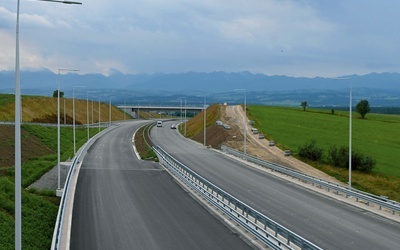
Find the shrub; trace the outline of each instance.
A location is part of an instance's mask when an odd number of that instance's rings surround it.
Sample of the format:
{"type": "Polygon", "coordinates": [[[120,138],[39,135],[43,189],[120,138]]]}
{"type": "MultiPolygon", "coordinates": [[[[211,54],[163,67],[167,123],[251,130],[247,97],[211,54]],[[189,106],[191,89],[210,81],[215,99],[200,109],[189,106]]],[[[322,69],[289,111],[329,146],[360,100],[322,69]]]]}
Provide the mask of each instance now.
{"type": "MultiPolygon", "coordinates": [[[[337,167],[346,168],[348,169],[349,165],[349,151],[348,147],[343,146],[339,148],[335,147],[337,146],[333,146],[329,149],[328,154],[328,159],[332,165],[337,167]]],[[[363,172],[371,172],[376,163],[376,161],[371,157],[363,154],[359,152],[356,152],[352,150],[352,170],[357,170],[363,172]]]]}
{"type": "Polygon", "coordinates": [[[376,163],[376,161],[372,158],[373,157],[367,156],[358,152],[352,152],[352,165],[353,169],[363,172],[367,172],[365,173],[371,172],[376,163]]]}
{"type": "Polygon", "coordinates": [[[307,159],[314,161],[316,161],[320,160],[323,154],[323,149],[316,146],[316,140],[312,140],[308,142],[307,142],[303,145],[300,146],[298,150],[300,156],[307,159]]]}
{"type": "Polygon", "coordinates": [[[338,148],[335,146],[331,146],[328,151],[328,160],[333,166],[345,168],[348,166],[348,159],[349,157],[348,152],[348,148],[341,146],[343,147],[338,148]]]}

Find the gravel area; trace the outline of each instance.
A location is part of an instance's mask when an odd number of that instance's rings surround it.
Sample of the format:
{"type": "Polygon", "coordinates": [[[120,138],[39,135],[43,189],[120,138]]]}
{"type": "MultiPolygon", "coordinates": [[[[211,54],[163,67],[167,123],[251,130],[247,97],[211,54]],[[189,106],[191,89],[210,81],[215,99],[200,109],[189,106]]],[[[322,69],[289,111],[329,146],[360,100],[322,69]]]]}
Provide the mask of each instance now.
{"type": "MultiPolygon", "coordinates": [[[[39,179],[34,183],[29,186],[28,188],[34,188],[38,190],[38,191],[45,190],[56,190],[58,186],[58,170],[57,166],[56,166],[46,173],[39,179]]],[[[63,188],[64,186],[67,175],[72,162],[61,162],[60,165],[60,187],[63,188]]]]}

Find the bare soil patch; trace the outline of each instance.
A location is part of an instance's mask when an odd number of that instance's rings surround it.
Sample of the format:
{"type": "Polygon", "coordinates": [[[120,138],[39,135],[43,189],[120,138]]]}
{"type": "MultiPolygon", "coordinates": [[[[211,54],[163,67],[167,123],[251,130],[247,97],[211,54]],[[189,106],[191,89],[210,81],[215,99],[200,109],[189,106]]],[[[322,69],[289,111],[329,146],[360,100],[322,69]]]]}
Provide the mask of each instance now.
{"type": "MultiPolygon", "coordinates": [[[[12,125],[0,125],[0,176],[5,175],[6,170],[7,168],[15,165],[15,127],[12,125]]],[[[33,136],[23,129],[21,129],[21,149],[22,147],[21,162],[23,163],[34,157],[38,157],[47,155],[55,153],[49,148],[42,143],[40,141],[37,137],[33,136]]]]}

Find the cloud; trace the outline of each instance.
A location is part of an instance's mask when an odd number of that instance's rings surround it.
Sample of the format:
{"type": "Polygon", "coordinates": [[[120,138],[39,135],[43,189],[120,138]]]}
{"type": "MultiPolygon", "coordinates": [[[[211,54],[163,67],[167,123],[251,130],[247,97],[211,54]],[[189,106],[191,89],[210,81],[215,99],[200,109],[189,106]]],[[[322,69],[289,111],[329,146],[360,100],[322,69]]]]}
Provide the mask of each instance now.
{"type": "MultiPolygon", "coordinates": [[[[400,36],[396,31],[399,17],[396,11],[400,5],[399,1],[389,0],[384,2],[353,0],[323,1],[313,0],[240,0],[198,1],[176,0],[165,1],[159,0],[123,0],[115,2],[106,0],[84,0],[81,6],[66,5],[31,1],[21,1],[21,67],[31,67],[55,69],[72,65],[75,68],[80,68],[82,73],[107,73],[115,69],[125,73],[183,72],[190,71],[237,71],[248,70],[256,73],[281,74],[296,76],[332,76],[332,74],[361,74],[373,71],[400,71],[400,65],[397,61],[400,51],[398,47],[400,36]]],[[[15,63],[11,61],[14,45],[16,8],[14,1],[6,1],[0,2],[0,38],[5,38],[0,45],[0,69],[12,69],[15,63]]]]}

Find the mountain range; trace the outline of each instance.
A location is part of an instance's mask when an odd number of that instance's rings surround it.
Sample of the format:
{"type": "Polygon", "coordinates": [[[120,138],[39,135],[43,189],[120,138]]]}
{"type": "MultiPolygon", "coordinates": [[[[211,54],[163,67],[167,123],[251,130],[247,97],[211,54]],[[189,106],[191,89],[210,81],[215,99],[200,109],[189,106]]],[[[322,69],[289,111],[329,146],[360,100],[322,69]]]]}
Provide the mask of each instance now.
{"type": "MultiPolygon", "coordinates": [[[[248,102],[256,104],[281,105],[298,105],[302,101],[307,101],[312,106],[348,106],[350,80],[337,80],[330,78],[317,77],[313,78],[282,76],[270,76],[262,74],[255,74],[248,72],[212,72],[208,73],[190,72],[175,74],[126,74],[116,71],[111,75],[107,76],[100,74],[86,74],[82,75],[73,73],[59,75],[47,69],[37,71],[21,71],[21,88],[23,94],[45,95],[49,96],[57,87],[57,83],[60,82],[61,90],[65,92],[65,97],[72,96],[73,86],[86,86],[85,90],[75,89],[75,97],[85,99],[89,92],[91,96],[100,96],[105,100],[110,95],[115,102],[128,103],[158,104],[162,103],[179,102],[179,96],[185,96],[188,102],[192,101],[200,104],[203,98],[198,95],[206,95],[209,102],[243,103],[243,92],[234,90],[245,88],[248,102]]],[[[400,107],[400,73],[372,73],[365,75],[359,75],[341,76],[337,78],[351,79],[354,100],[369,99],[372,106],[391,106],[400,107]]],[[[0,71],[0,93],[13,93],[15,86],[15,71],[0,71]]]]}

